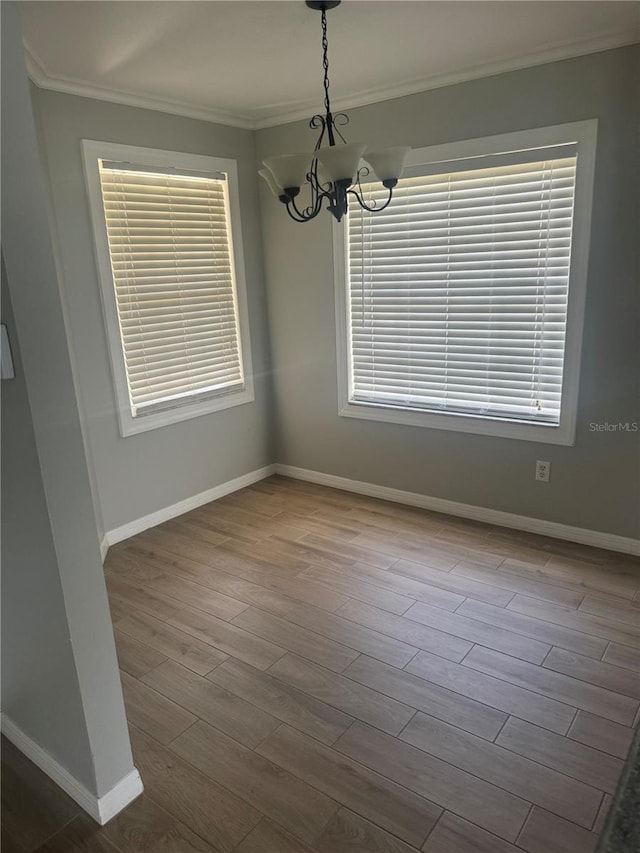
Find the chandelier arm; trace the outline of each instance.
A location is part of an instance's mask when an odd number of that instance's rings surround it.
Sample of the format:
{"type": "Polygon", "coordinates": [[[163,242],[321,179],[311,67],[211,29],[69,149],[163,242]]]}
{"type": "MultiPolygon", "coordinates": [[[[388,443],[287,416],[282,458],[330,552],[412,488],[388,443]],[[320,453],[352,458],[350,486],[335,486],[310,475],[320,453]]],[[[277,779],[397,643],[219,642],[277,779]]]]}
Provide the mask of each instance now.
{"type": "Polygon", "coordinates": [[[387,188],[389,193],[388,197],[382,205],[378,205],[375,200],[371,206],[367,205],[361,194],[361,186],[360,188],[360,192],[354,188],[348,190],[348,194],[353,195],[357,200],[360,206],[365,210],[371,213],[376,213],[385,210],[389,205],[392,199],[393,192],[393,188],[387,188]]]}
{"type": "Polygon", "coordinates": [[[315,199],[312,195],[312,204],[303,210],[300,210],[295,203],[295,199],[291,199],[287,204],[287,211],[294,220],[300,222],[305,222],[309,221],[317,216],[321,210],[322,194],[315,194],[315,199]]]}
{"type": "Polygon", "coordinates": [[[331,121],[333,133],[338,136],[342,142],[346,144],[346,140],[345,138],[338,128],[338,126],[344,126],[348,124],[350,120],[346,113],[340,113],[331,116],[331,121]]]}

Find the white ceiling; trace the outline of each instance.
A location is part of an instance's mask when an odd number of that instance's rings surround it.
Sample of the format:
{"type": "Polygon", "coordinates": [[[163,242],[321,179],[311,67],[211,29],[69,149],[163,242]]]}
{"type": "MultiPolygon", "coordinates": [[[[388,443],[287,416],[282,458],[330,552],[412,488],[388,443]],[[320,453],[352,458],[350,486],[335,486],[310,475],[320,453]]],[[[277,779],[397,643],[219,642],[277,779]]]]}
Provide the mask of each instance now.
{"type": "MultiPolygon", "coordinates": [[[[23,2],[21,6],[30,74],[36,83],[44,87],[250,127],[263,127],[311,115],[322,109],[322,83],[320,15],[298,0],[229,0],[122,2],[60,2],[23,2]]],[[[477,77],[640,41],[640,2],[547,0],[543,2],[395,0],[347,0],[328,13],[329,49],[332,105],[342,109],[477,77]]]]}

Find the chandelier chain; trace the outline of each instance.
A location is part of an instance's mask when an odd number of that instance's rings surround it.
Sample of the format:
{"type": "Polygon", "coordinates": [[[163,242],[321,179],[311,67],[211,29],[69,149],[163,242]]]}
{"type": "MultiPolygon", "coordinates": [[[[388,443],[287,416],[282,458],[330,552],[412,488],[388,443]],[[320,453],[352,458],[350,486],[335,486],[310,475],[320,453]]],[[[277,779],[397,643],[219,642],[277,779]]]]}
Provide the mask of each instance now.
{"type": "Polygon", "coordinates": [[[329,78],[328,73],[329,69],[328,50],[327,24],[326,9],[322,8],[321,12],[322,22],[322,38],[323,58],[324,80],[323,82],[325,95],[324,100],[325,109],[327,114],[330,114],[329,86],[329,78]]]}

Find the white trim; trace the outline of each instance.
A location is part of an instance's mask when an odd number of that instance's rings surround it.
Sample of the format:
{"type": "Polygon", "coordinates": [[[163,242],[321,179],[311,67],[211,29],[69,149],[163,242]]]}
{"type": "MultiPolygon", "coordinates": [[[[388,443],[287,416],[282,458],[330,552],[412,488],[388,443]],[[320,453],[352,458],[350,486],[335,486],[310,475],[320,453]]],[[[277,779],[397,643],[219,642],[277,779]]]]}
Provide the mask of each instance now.
{"type": "Polygon", "coordinates": [[[236,160],[89,140],[82,141],[83,163],[91,217],[99,285],[114,385],[116,407],[121,436],[125,437],[255,401],[253,378],[244,257],[240,210],[237,164],[236,160]],[[218,394],[204,400],[187,402],[180,406],[136,417],[132,417],[124,355],[119,325],[98,165],[99,159],[128,161],[151,166],[168,166],[206,172],[224,172],[227,176],[231,243],[235,276],[235,290],[238,318],[238,340],[244,377],[244,389],[227,394],[218,394]]]}
{"type": "Polygon", "coordinates": [[[148,95],[134,93],[100,86],[49,74],[31,49],[25,43],[25,59],[28,76],[37,87],[48,90],[144,109],[148,109],[199,120],[250,130],[255,129],[255,124],[251,118],[238,113],[231,113],[203,105],[198,105],[158,98],[148,95]]]}
{"type": "MultiPolygon", "coordinates": [[[[283,110],[266,117],[257,117],[251,112],[228,112],[207,105],[161,99],[152,96],[103,87],[63,77],[57,77],[47,71],[30,47],[25,44],[26,67],[30,78],[40,88],[198,119],[251,130],[258,130],[309,118],[319,108],[317,99],[296,104],[295,109],[283,110]]],[[[547,46],[532,53],[483,64],[458,71],[412,79],[392,86],[363,91],[335,101],[334,112],[347,110],[469,81],[626,46],[638,42],[638,34],[624,31],[598,36],[572,44],[547,46]]]]}
{"type": "Polygon", "coordinates": [[[200,493],[113,529],[107,532],[103,540],[107,548],[114,544],[217,499],[271,476],[275,471],[274,465],[270,465],[252,471],[200,493]]]}
{"type": "Polygon", "coordinates": [[[406,166],[418,166],[549,147],[571,143],[577,143],[578,166],[576,176],[566,335],[564,357],[561,418],[558,427],[457,414],[446,414],[351,402],[350,333],[348,321],[347,245],[346,220],[335,222],[333,230],[335,297],[337,336],[338,399],[340,416],[467,433],[471,433],[550,444],[571,445],[575,443],[579,381],[591,230],[591,221],[598,119],[582,121],[436,145],[410,151],[406,166]]]}
{"type": "Polygon", "coordinates": [[[104,563],[108,552],[109,544],[106,533],[101,539],[99,544],[102,562],[104,563]]]}
{"type": "Polygon", "coordinates": [[[640,556],[640,540],[530,517],[406,491],[390,487],[354,480],[334,475],[277,463],[272,473],[372,497],[500,526],[606,549],[640,556]]]}
{"type": "Polygon", "coordinates": [[[2,732],[20,751],[51,779],[100,825],[104,825],[143,792],[143,784],[138,771],[135,767],[105,794],[99,797],[89,791],[45,750],[28,736],[28,735],[3,712],[2,717],[2,732]]]}

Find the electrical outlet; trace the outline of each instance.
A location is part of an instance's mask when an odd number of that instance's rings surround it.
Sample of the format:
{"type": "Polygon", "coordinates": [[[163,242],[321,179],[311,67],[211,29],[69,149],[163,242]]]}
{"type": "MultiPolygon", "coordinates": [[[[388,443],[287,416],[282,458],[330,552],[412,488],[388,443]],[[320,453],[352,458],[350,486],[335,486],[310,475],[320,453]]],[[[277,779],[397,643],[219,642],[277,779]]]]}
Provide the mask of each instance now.
{"type": "Polygon", "coordinates": [[[546,461],[542,461],[538,460],[536,463],[535,476],[535,480],[543,482],[550,482],[550,475],[551,463],[546,461]]]}

